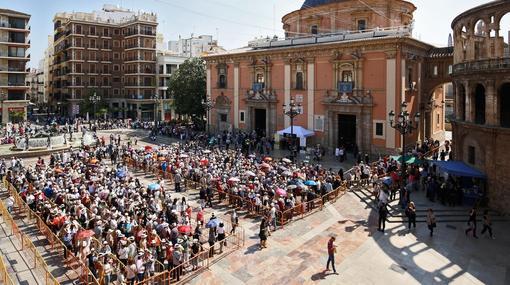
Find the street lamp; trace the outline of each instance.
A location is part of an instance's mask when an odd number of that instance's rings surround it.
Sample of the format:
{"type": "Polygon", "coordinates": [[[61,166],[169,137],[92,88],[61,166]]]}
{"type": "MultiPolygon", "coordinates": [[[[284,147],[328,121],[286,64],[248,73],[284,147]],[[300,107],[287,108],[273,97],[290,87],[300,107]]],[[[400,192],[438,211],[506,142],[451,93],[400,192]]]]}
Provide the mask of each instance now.
{"type": "Polygon", "coordinates": [[[210,111],[213,107],[215,103],[213,99],[212,101],[210,94],[209,96],[208,94],[205,100],[203,99],[201,103],[206,111],[207,121],[207,131],[208,135],[210,131],[210,123],[209,119],[210,115],[210,111]]]}
{"type": "Polygon", "coordinates": [[[156,126],[160,119],[158,115],[159,112],[158,111],[159,106],[162,100],[162,98],[158,95],[160,94],[156,94],[152,96],[152,100],[154,100],[155,101],[154,106],[154,123],[156,126]]]}
{"type": "Polygon", "coordinates": [[[291,138],[292,142],[290,146],[291,152],[291,159],[294,160],[294,159],[296,148],[295,142],[296,142],[294,135],[293,129],[294,123],[294,118],[298,115],[300,114],[301,104],[296,104],[294,98],[290,98],[290,103],[289,105],[283,104],[283,113],[290,118],[291,130],[291,138]]]}
{"type": "Polygon", "coordinates": [[[97,95],[96,91],[95,90],[93,94],[89,99],[92,104],[93,104],[94,118],[95,119],[97,120],[96,115],[96,106],[101,100],[101,96],[97,95]]]}
{"type": "Polygon", "coordinates": [[[401,170],[401,174],[402,186],[403,182],[405,173],[405,135],[410,134],[414,131],[413,130],[417,129],[420,119],[420,114],[418,111],[414,116],[414,121],[407,110],[407,103],[402,101],[400,113],[397,115],[397,119],[395,122],[395,117],[396,115],[394,111],[390,111],[389,116],[390,126],[395,129],[401,134],[402,138],[402,157],[401,170]]]}

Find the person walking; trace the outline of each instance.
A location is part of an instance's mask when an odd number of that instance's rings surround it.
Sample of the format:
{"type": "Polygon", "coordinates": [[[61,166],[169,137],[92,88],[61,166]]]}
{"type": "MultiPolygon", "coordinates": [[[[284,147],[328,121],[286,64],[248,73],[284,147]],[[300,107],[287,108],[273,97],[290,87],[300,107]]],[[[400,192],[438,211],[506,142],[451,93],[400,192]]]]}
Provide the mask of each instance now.
{"type": "Polygon", "coordinates": [[[405,215],[407,216],[408,220],[408,226],[409,230],[411,230],[411,226],[412,224],[415,229],[416,227],[416,208],[414,202],[410,201],[412,202],[409,202],[405,211],[405,215]]]}
{"type": "Polygon", "coordinates": [[[430,207],[428,210],[427,217],[427,222],[428,228],[430,232],[430,237],[434,236],[433,235],[434,228],[436,227],[436,219],[433,211],[430,207]]]}
{"type": "Polygon", "coordinates": [[[493,235],[492,229],[492,225],[488,210],[485,210],[483,216],[483,228],[481,232],[482,235],[484,235],[487,230],[489,234],[489,236],[491,239],[495,239],[495,237],[493,235]]]}
{"type": "Polygon", "coordinates": [[[261,222],[259,231],[260,245],[260,249],[266,248],[267,247],[266,242],[267,244],[268,229],[268,225],[265,217],[264,217],[261,222]]]}
{"type": "Polygon", "coordinates": [[[476,210],[474,207],[470,210],[468,222],[468,229],[465,230],[466,237],[471,231],[473,232],[473,236],[474,238],[478,238],[476,234],[477,228],[477,223],[476,210]]]}
{"type": "Polygon", "coordinates": [[[336,245],[334,245],[334,243],[336,239],[333,235],[329,240],[327,245],[328,253],[328,258],[327,262],[326,271],[329,271],[329,265],[331,261],[333,271],[336,275],[336,272],[337,274],[335,266],[334,255],[336,252],[336,245]]]}
{"type": "Polygon", "coordinates": [[[235,234],[236,232],[236,227],[238,226],[239,220],[236,210],[234,209],[231,215],[231,220],[232,228],[230,232],[230,234],[235,234]]]}
{"type": "Polygon", "coordinates": [[[379,214],[378,227],[378,231],[383,232],[384,232],[385,228],[385,223],[388,212],[387,207],[386,209],[386,204],[382,203],[381,204],[379,208],[379,214]]]}

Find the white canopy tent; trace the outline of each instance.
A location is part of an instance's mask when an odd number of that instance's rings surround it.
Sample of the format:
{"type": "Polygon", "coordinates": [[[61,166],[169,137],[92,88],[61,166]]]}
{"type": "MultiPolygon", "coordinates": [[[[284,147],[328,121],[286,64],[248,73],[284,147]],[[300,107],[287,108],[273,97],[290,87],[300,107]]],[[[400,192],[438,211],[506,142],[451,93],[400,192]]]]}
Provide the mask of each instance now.
{"type": "MultiPolygon", "coordinates": [[[[306,138],[315,135],[315,132],[306,129],[300,126],[293,126],[292,133],[296,135],[300,140],[300,146],[302,147],[306,147],[306,138]]],[[[280,135],[282,136],[285,134],[291,134],[291,128],[290,126],[285,129],[277,132],[279,136],[280,135]]]]}

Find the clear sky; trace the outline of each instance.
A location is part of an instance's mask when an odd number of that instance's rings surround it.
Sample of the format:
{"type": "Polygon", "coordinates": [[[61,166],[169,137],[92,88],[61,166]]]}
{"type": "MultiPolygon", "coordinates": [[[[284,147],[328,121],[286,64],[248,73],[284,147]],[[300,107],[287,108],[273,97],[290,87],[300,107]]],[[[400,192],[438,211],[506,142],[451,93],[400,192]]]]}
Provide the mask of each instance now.
{"type": "MultiPolygon", "coordinates": [[[[21,11],[32,15],[31,22],[31,67],[37,67],[39,61],[43,56],[47,43],[47,36],[53,33],[53,17],[56,12],[70,12],[74,11],[87,12],[101,9],[103,4],[119,4],[132,10],[141,10],[158,13],[158,32],[164,34],[166,40],[177,39],[179,35],[188,38],[192,32],[196,35],[209,34],[219,38],[219,44],[229,49],[245,46],[249,40],[259,36],[283,35],[281,20],[282,16],[292,11],[300,8],[304,0],[111,0],[1,0],[0,7],[21,11]]],[[[446,46],[448,35],[451,31],[451,22],[456,15],[472,7],[488,2],[481,0],[413,0],[418,9],[415,13],[415,27],[414,36],[421,40],[437,46],[446,46]]]]}

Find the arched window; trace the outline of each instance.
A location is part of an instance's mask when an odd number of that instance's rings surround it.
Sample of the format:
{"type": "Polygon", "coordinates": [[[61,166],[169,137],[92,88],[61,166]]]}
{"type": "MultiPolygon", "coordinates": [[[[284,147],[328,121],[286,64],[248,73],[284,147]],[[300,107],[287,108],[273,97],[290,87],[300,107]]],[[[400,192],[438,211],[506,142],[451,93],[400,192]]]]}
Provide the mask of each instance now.
{"type": "Polygon", "coordinates": [[[483,85],[479,84],[478,84],[475,89],[474,103],[475,119],[475,123],[480,124],[485,124],[485,89],[483,85]]]}
{"type": "Polygon", "coordinates": [[[224,74],[220,74],[219,79],[219,88],[226,88],[226,76],[224,74]]]}
{"type": "Polygon", "coordinates": [[[311,34],[313,35],[317,35],[318,33],[318,26],[316,25],[312,25],[310,29],[311,34]]]}
{"type": "Polygon", "coordinates": [[[499,94],[499,101],[500,123],[501,127],[510,128],[510,83],[506,83],[501,86],[499,94]]]}
{"type": "Polygon", "coordinates": [[[296,89],[300,90],[304,89],[303,78],[303,72],[296,72],[296,89]]]}

